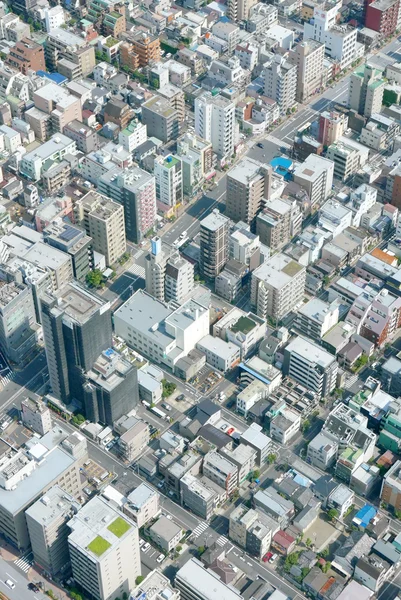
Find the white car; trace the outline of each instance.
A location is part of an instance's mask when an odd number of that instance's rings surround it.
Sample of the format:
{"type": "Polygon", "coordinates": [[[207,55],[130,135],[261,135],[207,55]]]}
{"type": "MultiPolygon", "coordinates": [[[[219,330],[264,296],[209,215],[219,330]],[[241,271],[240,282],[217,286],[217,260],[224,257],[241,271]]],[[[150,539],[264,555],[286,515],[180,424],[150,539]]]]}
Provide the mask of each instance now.
{"type": "Polygon", "coordinates": [[[156,562],[160,564],[162,561],[163,563],[164,558],[165,558],[164,554],[160,554],[156,560],[156,562]]]}
{"type": "Polygon", "coordinates": [[[146,543],[142,546],[141,550],[146,553],[147,551],[150,547],[150,543],[146,543]]]}
{"type": "Polygon", "coordinates": [[[141,538],[140,537],[139,543],[139,547],[141,548],[145,542],[145,540],[141,538]]]}
{"type": "Polygon", "coordinates": [[[14,589],[15,588],[15,584],[14,583],[11,579],[7,579],[5,582],[5,583],[10,589],[14,589]]]}

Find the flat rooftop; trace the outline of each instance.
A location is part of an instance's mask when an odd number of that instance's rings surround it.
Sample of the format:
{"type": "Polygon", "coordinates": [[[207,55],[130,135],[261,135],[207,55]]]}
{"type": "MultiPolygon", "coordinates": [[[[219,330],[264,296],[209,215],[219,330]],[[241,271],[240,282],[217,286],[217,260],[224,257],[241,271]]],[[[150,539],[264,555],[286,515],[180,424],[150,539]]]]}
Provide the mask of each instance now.
{"type": "Polygon", "coordinates": [[[229,219],[218,211],[217,209],[216,209],[201,221],[201,228],[204,228],[210,231],[217,231],[221,227],[226,225],[228,228],[229,219]]]}
{"type": "Polygon", "coordinates": [[[286,351],[306,357],[310,362],[314,362],[324,368],[330,366],[336,360],[334,355],[325,350],[319,346],[304,338],[299,336],[290,342],[286,348],[286,351]]]}
{"type": "Polygon", "coordinates": [[[237,589],[224,583],[213,571],[207,570],[199,560],[192,558],[185,563],[179,570],[176,575],[176,587],[180,587],[178,582],[182,581],[183,584],[191,588],[196,581],[196,591],[198,596],[204,600],[241,600],[242,597],[237,589]]]}
{"type": "Polygon", "coordinates": [[[53,310],[58,310],[65,313],[70,318],[79,323],[84,323],[90,319],[97,311],[109,309],[109,303],[104,300],[99,296],[88,290],[82,285],[75,281],[67,284],[49,297],[56,299],[57,303],[53,310]]]}

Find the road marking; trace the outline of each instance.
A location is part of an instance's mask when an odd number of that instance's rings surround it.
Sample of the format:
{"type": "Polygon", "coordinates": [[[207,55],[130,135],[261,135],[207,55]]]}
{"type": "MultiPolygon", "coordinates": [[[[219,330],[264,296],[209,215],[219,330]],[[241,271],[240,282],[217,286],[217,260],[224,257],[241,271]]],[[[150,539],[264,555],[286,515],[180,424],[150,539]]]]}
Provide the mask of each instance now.
{"type": "Polygon", "coordinates": [[[216,543],[221,546],[223,547],[224,546],[228,543],[228,539],[223,536],[221,536],[217,539],[216,543]]]}
{"type": "Polygon", "coordinates": [[[9,578],[16,582],[17,582],[17,580],[7,572],[6,571],[6,576],[7,574],[9,578]]]}
{"type": "Polygon", "coordinates": [[[200,522],[198,526],[193,530],[192,535],[192,537],[195,538],[199,537],[208,527],[208,524],[204,522],[200,522]]]}

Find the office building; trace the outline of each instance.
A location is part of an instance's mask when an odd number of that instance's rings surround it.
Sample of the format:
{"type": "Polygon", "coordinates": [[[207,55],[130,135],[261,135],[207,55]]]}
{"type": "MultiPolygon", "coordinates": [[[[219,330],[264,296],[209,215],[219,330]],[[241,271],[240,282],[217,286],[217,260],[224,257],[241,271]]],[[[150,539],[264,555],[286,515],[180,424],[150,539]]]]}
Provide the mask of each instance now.
{"type": "Polygon", "coordinates": [[[42,322],[49,373],[49,379],[53,394],[60,400],[68,404],[73,397],[82,399],[82,393],[83,373],[91,369],[101,352],[111,347],[112,343],[112,333],[110,304],[85,288],[77,282],[73,282],[66,285],[53,294],[47,293],[41,297],[42,322]]]}
{"type": "Polygon", "coordinates": [[[129,494],[123,508],[124,513],[128,515],[136,524],[139,529],[144,526],[150,521],[152,521],[161,513],[160,496],[156,491],[146,483],[142,483],[129,494]]]}
{"type": "Polygon", "coordinates": [[[325,45],[313,39],[309,39],[296,44],[289,54],[289,61],[296,65],[297,69],[297,77],[296,100],[302,104],[306,103],[312,96],[320,91],[326,83],[323,78],[324,76],[324,70],[323,65],[325,57],[325,45]]]}
{"type": "Polygon", "coordinates": [[[254,219],[270,196],[270,190],[272,175],[272,171],[270,167],[252,159],[245,158],[229,171],[227,177],[226,210],[225,215],[235,222],[241,221],[248,224],[253,223],[254,219]]]}
{"type": "Polygon", "coordinates": [[[178,111],[174,109],[168,99],[159,96],[155,96],[142,104],[142,123],[147,126],[147,133],[148,137],[155,137],[166,143],[177,138],[179,134],[179,118],[178,111]]]}
{"type": "Polygon", "coordinates": [[[351,74],[349,89],[349,105],[351,110],[354,110],[361,115],[366,117],[370,117],[375,113],[380,113],[381,109],[385,83],[382,71],[367,64],[363,64],[351,74]]]}
{"type": "Polygon", "coordinates": [[[81,506],[70,494],[56,485],[50,489],[25,512],[28,530],[32,548],[33,557],[35,565],[53,577],[68,571],[70,559],[68,549],[68,536],[70,531],[66,523],[80,510],[81,506]]]}
{"type": "Polygon", "coordinates": [[[230,515],[229,520],[229,538],[252,555],[260,559],[266,554],[270,547],[272,537],[271,520],[268,516],[263,513],[253,509],[249,509],[243,505],[239,505],[230,515]]]}
{"type": "Polygon", "coordinates": [[[161,156],[155,158],[154,165],[154,172],[156,184],[156,198],[159,203],[165,210],[174,209],[177,205],[182,203],[183,198],[182,175],[182,165],[181,160],[171,155],[165,157],[161,156]]]}
{"type": "Polygon", "coordinates": [[[88,594],[97,600],[107,600],[128,594],[135,586],[135,580],[141,573],[138,529],[134,522],[129,519],[101,497],[97,496],[89,501],[68,523],[71,532],[68,538],[68,543],[71,562],[72,575],[76,583],[88,594]]]}
{"type": "Polygon", "coordinates": [[[256,423],[252,423],[241,435],[241,443],[249,446],[256,451],[256,455],[255,460],[257,465],[261,467],[265,464],[271,448],[271,439],[263,433],[263,428],[256,423]]]}
{"type": "Polygon", "coordinates": [[[230,100],[220,95],[212,95],[209,91],[195,99],[195,130],[196,134],[206,141],[211,142],[213,150],[217,155],[218,159],[224,163],[230,158],[234,151],[235,137],[235,104],[230,100]]]}
{"type": "Polygon", "coordinates": [[[176,588],[172,586],[169,579],[157,568],[148,573],[144,580],[131,592],[131,598],[142,598],[146,597],[150,600],[163,600],[167,595],[170,600],[180,600],[180,593],[176,588]]]}
{"type": "Polygon", "coordinates": [[[325,158],[311,154],[303,163],[296,166],[294,173],[294,182],[300,185],[308,194],[312,207],[314,207],[327,199],[332,190],[333,178],[335,167],[332,157],[325,158]]]}
{"type": "Polygon", "coordinates": [[[176,548],[183,536],[183,529],[175,523],[172,519],[169,519],[165,516],[160,516],[158,520],[149,528],[149,534],[154,543],[165,552],[170,552],[176,548]]]}
{"type": "Polygon", "coordinates": [[[24,425],[40,435],[44,435],[52,429],[52,422],[50,410],[39,397],[35,398],[27,397],[21,401],[21,419],[24,425]]]}
{"type": "Polygon", "coordinates": [[[291,312],[303,299],[306,273],[305,268],[298,263],[287,256],[282,254],[276,254],[266,262],[252,272],[251,293],[251,304],[256,310],[256,314],[265,319],[269,317],[276,323],[291,312]]]}
{"type": "Polygon", "coordinates": [[[181,600],[243,600],[241,594],[234,586],[225,584],[212,570],[208,569],[196,558],[190,558],[178,571],[175,577],[175,586],[180,592],[181,596],[181,600]]]}
{"type": "Polygon", "coordinates": [[[124,209],[125,230],[127,239],[135,243],[139,243],[144,240],[145,235],[154,227],[156,218],[156,191],[155,176],[134,165],[128,169],[117,167],[111,169],[102,175],[98,181],[98,187],[99,191],[118,203],[123,205],[124,209]]]}
{"type": "Polygon", "coordinates": [[[285,114],[288,110],[293,108],[296,102],[297,84],[297,66],[289,61],[286,57],[276,53],[264,69],[264,95],[276,101],[280,108],[281,113],[285,114]]]}
{"type": "MultiPolygon", "coordinates": [[[[92,367],[86,371],[83,386],[83,397],[86,417],[93,422],[99,422],[110,426],[122,416],[130,412],[138,404],[138,391],[137,368],[128,360],[110,347],[96,358],[92,367]]],[[[137,431],[139,444],[141,439],[140,431],[137,431]]],[[[132,451],[129,447],[127,455],[132,451]]]]}
{"type": "Polygon", "coordinates": [[[216,208],[212,213],[203,219],[200,224],[200,270],[203,276],[209,280],[214,280],[224,267],[228,259],[228,245],[229,219],[225,216],[221,214],[216,208]]]}
{"type": "Polygon", "coordinates": [[[327,147],[336,142],[341,138],[348,128],[348,117],[346,114],[332,111],[324,111],[320,114],[319,121],[318,141],[327,147]]]}
{"type": "Polygon", "coordinates": [[[126,250],[126,242],[124,212],[123,206],[96,192],[90,191],[76,202],[74,209],[75,220],[80,226],[84,228],[88,236],[92,237],[92,246],[93,250],[105,255],[106,265],[110,266],[116,263],[126,250]]]}
{"type": "Polygon", "coordinates": [[[325,397],[333,391],[336,386],[336,382],[338,367],[337,361],[333,355],[315,344],[301,337],[297,337],[289,343],[284,350],[283,373],[291,377],[317,394],[321,397],[325,397]]]}
{"type": "Polygon", "coordinates": [[[43,46],[35,42],[29,38],[24,38],[17,42],[14,47],[11,47],[6,59],[5,63],[18,70],[24,75],[28,75],[28,71],[32,70],[36,72],[42,70],[46,70],[43,46]]]}
{"type": "Polygon", "coordinates": [[[6,358],[13,363],[20,364],[24,362],[34,350],[36,345],[37,329],[35,308],[31,286],[13,281],[8,282],[0,281],[0,347],[6,358]]]}
{"type": "Polygon", "coordinates": [[[63,7],[61,5],[57,5],[51,8],[47,8],[44,10],[45,18],[46,31],[49,33],[51,30],[62,27],[65,23],[65,15],[63,7]]]}
{"type": "Polygon", "coordinates": [[[262,211],[257,215],[256,222],[256,232],[259,237],[261,243],[266,245],[273,251],[279,250],[283,246],[289,242],[296,234],[300,232],[302,223],[302,215],[299,206],[295,200],[278,198],[274,198],[266,202],[262,211]]]}
{"type": "Polygon", "coordinates": [[[278,441],[283,445],[286,445],[299,431],[301,424],[301,417],[298,412],[288,407],[285,407],[279,411],[281,412],[273,417],[270,423],[270,434],[271,438],[278,441]]]}
{"type": "Polygon", "coordinates": [[[49,245],[70,255],[74,276],[78,281],[85,282],[87,276],[93,265],[92,238],[86,235],[84,230],[64,222],[60,223],[55,222],[49,225],[43,230],[44,240],[49,245]]]}
{"type": "Polygon", "coordinates": [[[401,461],[397,460],[385,474],[382,483],[380,498],[384,503],[394,510],[398,511],[401,510],[401,461]]]}

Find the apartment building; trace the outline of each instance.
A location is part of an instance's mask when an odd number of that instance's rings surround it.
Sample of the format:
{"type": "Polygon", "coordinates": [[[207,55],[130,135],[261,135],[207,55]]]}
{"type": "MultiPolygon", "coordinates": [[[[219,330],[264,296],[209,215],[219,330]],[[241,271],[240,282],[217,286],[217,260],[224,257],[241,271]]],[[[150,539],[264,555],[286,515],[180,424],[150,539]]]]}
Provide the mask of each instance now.
{"type": "Polygon", "coordinates": [[[307,460],[311,465],[315,466],[324,471],[332,467],[336,460],[338,453],[338,446],[337,442],[326,436],[323,431],[313,438],[308,445],[307,454],[307,460]]]}
{"type": "Polygon", "coordinates": [[[220,214],[218,210],[214,209],[212,213],[200,221],[200,270],[203,276],[209,280],[214,280],[223,269],[228,259],[228,247],[229,219],[224,215],[220,214]]]}
{"type": "Polygon", "coordinates": [[[180,482],[180,494],[181,504],[189,509],[203,519],[207,520],[212,517],[216,508],[227,496],[226,490],[205,476],[198,478],[190,473],[186,473],[182,478],[180,482]]]}
{"type": "Polygon", "coordinates": [[[346,143],[346,138],[341,138],[341,140],[329,146],[326,155],[328,159],[334,163],[334,177],[346,182],[350,176],[357,172],[361,164],[361,155],[357,148],[346,143]]]}
{"type": "Polygon", "coordinates": [[[325,397],[335,389],[338,367],[337,361],[333,355],[315,344],[301,337],[297,337],[288,344],[284,350],[283,373],[291,377],[317,394],[321,397],[325,397]]]}
{"type": "Polygon", "coordinates": [[[294,182],[300,185],[308,194],[311,202],[311,206],[314,207],[327,199],[332,190],[333,178],[336,167],[334,160],[331,155],[326,158],[311,154],[303,163],[296,166],[294,173],[294,182]]]}
{"type": "Polygon", "coordinates": [[[77,584],[97,600],[106,600],[127,594],[135,587],[135,580],[141,573],[138,529],[135,523],[117,510],[103,498],[97,496],[90,500],[68,523],[71,532],[68,538],[68,543],[71,562],[72,575],[77,584]]]}
{"type": "Polygon", "coordinates": [[[349,89],[349,105],[351,109],[357,111],[361,116],[370,117],[375,113],[380,113],[381,109],[385,83],[382,71],[367,64],[363,64],[351,74],[349,89]]]}
{"type": "Polygon", "coordinates": [[[302,104],[306,103],[312,96],[322,89],[326,82],[324,80],[324,70],[323,65],[325,57],[325,45],[313,39],[308,39],[297,44],[289,53],[289,61],[297,66],[297,77],[296,100],[302,104]]]}
{"type": "Polygon", "coordinates": [[[133,152],[136,148],[147,140],[147,126],[139,121],[132,120],[125,129],[121,130],[119,134],[119,142],[125,150],[129,152],[133,152]]]}
{"type": "Polygon", "coordinates": [[[380,496],[382,502],[395,510],[401,510],[401,461],[397,460],[391,468],[386,473],[383,478],[380,496]]]}
{"type": "Polygon", "coordinates": [[[68,549],[68,536],[70,531],[66,523],[80,510],[81,506],[75,498],[60,487],[56,485],[51,488],[26,511],[26,520],[32,548],[33,558],[37,567],[54,577],[63,572],[69,565],[70,559],[68,549]]]}
{"type": "Polygon", "coordinates": [[[35,398],[27,397],[21,401],[21,417],[23,424],[40,435],[44,435],[52,429],[52,422],[50,410],[39,397],[35,398]]]}
{"type": "Polygon", "coordinates": [[[155,158],[154,165],[154,172],[156,184],[156,198],[160,205],[166,210],[175,208],[177,204],[181,204],[183,199],[182,172],[182,162],[176,157],[171,154],[167,156],[159,156],[155,158]]]}
{"type": "Polygon", "coordinates": [[[226,207],[225,215],[235,222],[241,221],[249,224],[253,223],[255,218],[262,208],[265,202],[270,196],[270,190],[272,175],[272,171],[270,167],[266,166],[259,162],[249,158],[245,158],[229,171],[227,178],[226,207]]]}
{"type": "Polygon", "coordinates": [[[319,342],[324,335],[338,323],[339,317],[339,308],[340,304],[338,300],[335,300],[329,304],[317,298],[313,298],[298,310],[294,324],[294,328],[296,332],[313,340],[319,342]]]}
{"type": "Polygon", "coordinates": [[[304,292],[306,272],[304,267],[286,255],[281,254],[277,254],[253,271],[252,275],[251,290],[251,304],[256,310],[256,314],[263,318],[271,317],[276,323],[293,310],[302,300],[304,292]]]}
{"type": "Polygon", "coordinates": [[[209,91],[195,99],[195,130],[196,134],[205,140],[211,142],[213,150],[217,155],[218,159],[224,164],[233,154],[235,142],[235,104],[230,100],[220,95],[212,95],[209,91]]]}
{"type": "Polygon", "coordinates": [[[231,512],[229,519],[229,538],[238,545],[243,548],[252,555],[257,556],[260,560],[266,553],[270,547],[272,535],[269,518],[256,510],[247,508],[243,505],[240,505],[231,512]]]}
{"type": "Polygon", "coordinates": [[[256,222],[256,232],[259,237],[261,243],[266,245],[273,251],[279,250],[283,246],[289,242],[301,229],[302,221],[302,217],[300,209],[295,200],[275,198],[265,202],[263,210],[257,215],[256,222]]]}
{"type": "Polygon", "coordinates": [[[146,483],[141,483],[138,487],[133,490],[128,496],[123,508],[123,512],[129,516],[136,524],[139,529],[159,515],[161,511],[160,494],[146,483]]]}
{"type": "Polygon", "coordinates": [[[75,221],[81,225],[92,239],[93,250],[105,255],[106,265],[110,266],[116,263],[126,249],[125,223],[124,216],[124,207],[114,202],[108,198],[94,191],[90,191],[76,202],[74,209],[75,221]]]}
{"type": "Polygon", "coordinates": [[[45,8],[44,12],[45,16],[45,20],[46,30],[48,33],[52,30],[57,28],[61,28],[65,23],[65,13],[63,7],[59,5],[57,5],[51,8],[45,8]]]}
{"type": "Polygon", "coordinates": [[[275,54],[266,67],[264,71],[264,95],[276,101],[280,108],[281,113],[285,114],[288,110],[293,108],[296,102],[297,84],[297,66],[289,61],[287,57],[279,54],[275,54]]]}
{"type": "Polygon", "coordinates": [[[24,75],[28,75],[28,71],[32,70],[36,72],[42,70],[46,70],[44,51],[43,46],[35,42],[29,38],[24,38],[17,42],[14,47],[10,48],[10,51],[6,58],[5,63],[18,70],[24,75]]]}
{"type": "Polygon", "coordinates": [[[78,79],[84,77],[92,73],[96,63],[95,58],[95,50],[93,46],[88,45],[85,39],[73,33],[66,29],[59,28],[55,28],[48,33],[46,42],[45,53],[46,60],[50,69],[56,71],[70,79],[78,79]]]}
{"type": "Polygon", "coordinates": [[[149,137],[156,137],[164,142],[167,142],[178,138],[179,133],[179,123],[180,121],[178,111],[174,109],[168,99],[159,96],[155,96],[142,104],[142,123],[147,126],[147,133],[149,137]]]}
{"type": "Polygon", "coordinates": [[[383,38],[393,35],[397,28],[399,20],[399,0],[368,0],[365,4],[365,26],[380,33],[383,38]]]}
{"type": "Polygon", "coordinates": [[[131,462],[139,457],[145,450],[150,439],[149,425],[143,421],[138,420],[136,424],[134,425],[127,431],[120,436],[118,444],[123,460],[131,462]]]}
{"type": "Polygon", "coordinates": [[[208,569],[196,558],[190,558],[178,571],[175,578],[175,587],[180,591],[181,600],[241,600],[242,597],[239,591],[231,585],[224,583],[212,570],[208,569]]]}
{"type": "Polygon", "coordinates": [[[96,131],[83,123],[78,119],[74,119],[63,127],[63,133],[72,140],[75,141],[77,149],[85,154],[96,151],[98,148],[98,140],[96,131]]]}
{"type": "Polygon", "coordinates": [[[206,454],[203,463],[203,474],[221,487],[225,489],[228,495],[230,495],[235,491],[238,486],[238,466],[228,459],[215,451],[211,451],[206,454]]]}
{"type": "Polygon", "coordinates": [[[84,231],[79,228],[64,222],[62,223],[53,222],[53,224],[47,226],[43,231],[44,241],[51,246],[67,254],[71,257],[71,261],[74,277],[79,281],[85,282],[87,276],[93,265],[92,238],[86,235],[84,231]]]}
{"type": "Polygon", "coordinates": [[[298,412],[288,407],[284,407],[270,422],[270,434],[271,438],[276,440],[285,446],[299,431],[301,423],[301,417],[298,412]]]}
{"type": "Polygon", "coordinates": [[[36,328],[37,330],[35,307],[31,287],[15,281],[0,281],[0,346],[2,351],[9,361],[18,364],[23,363],[34,350],[36,343],[36,328]]]}
{"type": "Polygon", "coordinates": [[[324,111],[320,114],[319,121],[318,141],[327,147],[336,142],[343,136],[348,127],[348,117],[346,114],[333,111],[324,111]]]}
{"type": "Polygon", "coordinates": [[[137,32],[139,33],[133,36],[129,36],[128,41],[132,43],[134,51],[138,57],[139,67],[145,67],[152,61],[156,62],[160,61],[160,41],[158,37],[142,33],[144,32],[137,32]]]}
{"type": "Polygon", "coordinates": [[[160,238],[153,238],[151,242],[151,252],[146,256],[145,269],[146,290],[153,296],[158,299],[164,301],[174,300],[180,304],[187,298],[194,287],[194,266],[179,255],[178,251],[175,251],[166,246],[162,247],[160,238]]]}
{"type": "Polygon", "coordinates": [[[133,72],[139,68],[139,57],[136,51],[133,42],[125,41],[120,44],[119,49],[120,61],[121,67],[126,67],[133,72]]]}
{"type": "Polygon", "coordinates": [[[23,156],[19,165],[19,172],[27,177],[31,182],[36,182],[41,178],[46,166],[47,161],[62,162],[65,154],[76,154],[76,143],[61,133],[57,133],[49,140],[23,156]]]}
{"type": "MultiPolygon", "coordinates": [[[[232,54],[240,40],[240,30],[239,26],[224,19],[219,19],[212,27],[212,33],[218,38],[227,42],[229,54],[232,54]]],[[[243,3],[239,8],[240,12],[248,13],[254,0],[238,0],[243,3]]],[[[230,6],[228,6],[228,11],[230,11],[230,6]]],[[[246,20],[247,16],[243,18],[246,20]]]]}

